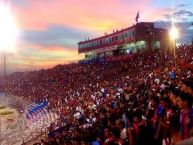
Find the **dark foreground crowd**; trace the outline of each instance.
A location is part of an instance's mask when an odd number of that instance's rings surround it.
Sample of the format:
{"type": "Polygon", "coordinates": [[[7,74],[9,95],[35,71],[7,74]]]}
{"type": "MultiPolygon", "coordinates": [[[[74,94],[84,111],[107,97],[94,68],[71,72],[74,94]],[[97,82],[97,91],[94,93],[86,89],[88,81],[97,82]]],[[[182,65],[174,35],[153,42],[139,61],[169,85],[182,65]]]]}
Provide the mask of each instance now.
{"type": "Polygon", "coordinates": [[[189,143],[193,145],[193,111],[192,107],[193,101],[193,49],[192,45],[181,45],[176,52],[176,58],[170,51],[156,50],[153,52],[133,53],[113,58],[109,58],[78,63],[79,64],[59,65],[51,69],[29,72],[8,74],[5,79],[1,78],[0,90],[15,95],[22,96],[37,103],[48,100],[48,110],[58,113],[60,118],[49,126],[48,131],[48,136],[40,142],[45,145],[66,145],[83,144],[100,145],[100,144],[109,145],[170,145],[174,144],[179,145],[189,143]]]}

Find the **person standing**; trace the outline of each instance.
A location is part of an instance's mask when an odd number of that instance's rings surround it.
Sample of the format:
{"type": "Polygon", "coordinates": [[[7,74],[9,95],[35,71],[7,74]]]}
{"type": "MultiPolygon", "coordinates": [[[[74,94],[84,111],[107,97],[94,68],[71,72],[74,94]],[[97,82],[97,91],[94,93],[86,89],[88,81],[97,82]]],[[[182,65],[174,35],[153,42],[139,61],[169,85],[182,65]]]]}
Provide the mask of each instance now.
{"type": "Polygon", "coordinates": [[[179,96],[178,105],[181,110],[180,117],[180,121],[181,127],[180,132],[181,130],[181,140],[184,140],[190,138],[190,131],[193,127],[193,115],[192,100],[192,96],[189,94],[185,92],[181,92],[179,96]]]}

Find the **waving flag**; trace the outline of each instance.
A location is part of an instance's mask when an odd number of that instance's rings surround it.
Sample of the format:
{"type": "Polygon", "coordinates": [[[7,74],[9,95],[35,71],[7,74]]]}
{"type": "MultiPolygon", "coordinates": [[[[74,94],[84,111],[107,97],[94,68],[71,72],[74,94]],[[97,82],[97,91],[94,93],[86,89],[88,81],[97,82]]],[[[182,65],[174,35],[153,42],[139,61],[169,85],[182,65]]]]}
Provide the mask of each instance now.
{"type": "Polygon", "coordinates": [[[136,21],[138,24],[139,15],[139,10],[136,16],[136,21]]]}

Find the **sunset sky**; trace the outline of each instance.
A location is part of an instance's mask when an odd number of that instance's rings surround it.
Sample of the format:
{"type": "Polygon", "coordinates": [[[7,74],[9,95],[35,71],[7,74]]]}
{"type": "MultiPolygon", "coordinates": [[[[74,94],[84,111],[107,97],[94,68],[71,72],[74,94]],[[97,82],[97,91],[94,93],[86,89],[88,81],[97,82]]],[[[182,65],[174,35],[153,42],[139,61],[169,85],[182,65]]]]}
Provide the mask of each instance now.
{"type": "MultiPolygon", "coordinates": [[[[172,0],[7,0],[9,3],[20,33],[16,47],[16,52],[7,54],[7,66],[9,72],[17,71],[32,70],[51,67],[57,64],[60,64],[72,62],[82,58],[83,56],[78,55],[77,48],[77,42],[89,37],[92,38],[103,35],[105,32],[109,33],[113,31],[113,29],[118,29],[125,28],[134,24],[135,24],[135,18],[138,11],[140,11],[140,21],[147,21],[156,22],[156,26],[167,28],[170,28],[170,23],[172,11],[172,0]]],[[[179,42],[190,42],[193,37],[193,27],[190,25],[193,21],[193,0],[174,0],[174,14],[177,25],[180,29],[180,38],[179,42]]],[[[3,60],[1,56],[1,69],[3,60]]]]}

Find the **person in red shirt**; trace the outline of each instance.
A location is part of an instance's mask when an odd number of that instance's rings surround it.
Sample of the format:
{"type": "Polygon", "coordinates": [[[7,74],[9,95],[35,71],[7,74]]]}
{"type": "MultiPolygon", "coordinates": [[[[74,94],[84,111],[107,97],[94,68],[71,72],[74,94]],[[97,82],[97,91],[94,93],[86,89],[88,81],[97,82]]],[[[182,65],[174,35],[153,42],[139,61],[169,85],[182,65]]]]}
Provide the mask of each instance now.
{"type": "Polygon", "coordinates": [[[181,140],[186,140],[184,139],[190,138],[190,131],[193,127],[193,115],[192,100],[192,96],[190,94],[183,92],[182,92],[179,94],[178,105],[181,110],[180,116],[181,132],[181,140]]]}

